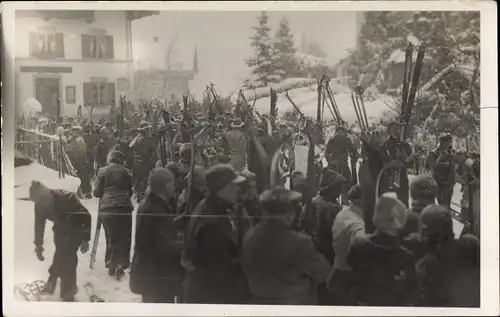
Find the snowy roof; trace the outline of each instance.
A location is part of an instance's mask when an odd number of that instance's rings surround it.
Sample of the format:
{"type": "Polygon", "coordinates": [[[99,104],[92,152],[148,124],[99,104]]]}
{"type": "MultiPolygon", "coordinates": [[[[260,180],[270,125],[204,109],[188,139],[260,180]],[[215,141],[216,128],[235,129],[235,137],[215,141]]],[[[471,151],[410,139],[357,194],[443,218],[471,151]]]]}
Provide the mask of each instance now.
{"type": "MultiPolygon", "coordinates": [[[[387,63],[392,63],[397,64],[404,63],[405,61],[405,51],[401,49],[397,49],[392,52],[388,60],[387,59],[387,63]]],[[[418,52],[419,51],[415,50],[413,52],[413,60],[415,61],[417,57],[418,52]]],[[[426,60],[430,59],[430,58],[427,54],[424,58],[424,60],[426,60]]]]}

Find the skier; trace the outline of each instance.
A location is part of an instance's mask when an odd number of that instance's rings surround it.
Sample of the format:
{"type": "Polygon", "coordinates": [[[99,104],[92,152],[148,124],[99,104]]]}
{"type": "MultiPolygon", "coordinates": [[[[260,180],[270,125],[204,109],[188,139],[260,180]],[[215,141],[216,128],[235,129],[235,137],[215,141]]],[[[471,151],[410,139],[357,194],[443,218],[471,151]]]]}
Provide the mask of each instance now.
{"type": "Polygon", "coordinates": [[[130,266],[130,255],[133,205],[130,200],[132,195],[132,182],[130,174],[124,167],[125,156],[122,152],[116,151],[111,151],[109,158],[109,165],[100,169],[99,168],[96,185],[94,191],[94,196],[99,198],[99,216],[103,224],[106,237],[105,267],[108,269],[108,274],[119,279],[124,276],[124,271],[130,266]]]}
{"type": "Polygon", "coordinates": [[[450,207],[455,181],[455,157],[452,146],[452,134],[444,133],[440,135],[439,144],[437,149],[429,154],[428,161],[433,177],[436,181],[438,186],[438,196],[437,194],[438,204],[450,207]]]}
{"type": "Polygon", "coordinates": [[[43,293],[54,294],[58,278],[60,278],[60,296],[63,301],[72,302],[78,291],[76,276],[76,270],[78,262],[77,252],[79,248],[82,253],[86,253],[89,248],[91,225],[91,217],[88,211],[80,202],[75,194],[62,190],[56,190],[50,189],[38,181],[32,181],[29,191],[29,197],[34,202],[35,206],[34,240],[35,250],[38,260],[44,261],[43,250],[43,246],[46,220],[50,220],[54,223],[53,227],[54,237],[55,251],[52,264],[49,270],[49,277],[43,293]]]}
{"type": "Polygon", "coordinates": [[[348,164],[348,158],[352,155],[350,154],[356,150],[351,140],[347,134],[347,129],[343,126],[337,126],[335,130],[336,135],[327,142],[325,157],[328,163],[328,167],[334,171],[340,173],[347,181],[343,189],[342,196],[342,204],[347,205],[347,193],[352,184],[351,171],[348,164]]]}
{"type": "Polygon", "coordinates": [[[416,154],[412,152],[411,146],[405,141],[400,141],[399,138],[400,123],[393,121],[388,124],[387,129],[390,137],[384,142],[383,149],[388,153],[390,161],[385,163],[394,162],[402,166],[396,171],[391,171],[391,185],[395,184],[398,197],[408,208],[409,204],[409,184],[407,170],[409,163],[413,162],[416,154]]]}

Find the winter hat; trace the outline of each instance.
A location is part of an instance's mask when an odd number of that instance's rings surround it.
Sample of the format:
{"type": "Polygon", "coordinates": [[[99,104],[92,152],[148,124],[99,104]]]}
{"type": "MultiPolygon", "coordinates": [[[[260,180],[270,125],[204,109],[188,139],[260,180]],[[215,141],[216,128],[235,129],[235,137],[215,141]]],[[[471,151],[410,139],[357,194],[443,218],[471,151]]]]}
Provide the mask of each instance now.
{"type": "Polygon", "coordinates": [[[150,173],[148,177],[148,186],[154,191],[152,192],[159,191],[163,191],[166,187],[167,183],[175,181],[174,180],[174,176],[171,172],[171,171],[166,168],[154,168],[150,173]]]}
{"type": "Polygon", "coordinates": [[[109,157],[109,161],[112,162],[116,163],[121,164],[125,161],[125,156],[123,152],[116,150],[115,150],[111,152],[109,157]]]}
{"type": "Polygon", "coordinates": [[[447,242],[451,242],[454,238],[453,223],[450,211],[446,207],[434,204],[425,207],[422,211],[419,220],[419,229],[421,237],[427,239],[427,245],[436,246],[447,242]]]}
{"type": "Polygon", "coordinates": [[[372,219],[377,231],[391,235],[396,236],[400,230],[404,228],[407,218],[407,210],[405,205],[399,200],[395,194],[391,193],[386,193],[379,198],[375,207],[374,214],[372,219]]]}
{"type": "Polygon", "coordinates": [[[393,126],[400,126],[400,123],[394,120],[390,122],[389,122],[387,126],[388,129],[393,126]]]}
{"type": "Polygon", "coordinates": [[[412,181],[410,185],[410,191],[412,200],[417,200],[422,201],[422,200],[434,202],[437,195],[437,184],[435,180],[431,176],[425,175],[417,175],[412,181]]]}
{"type": "Polygon", "coordinates": [[[226,186],[231,183],[240,184],[245,181],[245,178],[241,176],[238,176],[234,169],[232,165],[228,164],[218,164],[213,166],[207,171],[206,178],[207,186],[211,193],[215,193],[217,192],[226,186]]]}
{"type": "Polygon", "coordinates": [[[287,205],[293,202],[299,201],[302,199],[302,195],[300,192],[286,189],[286,188],[281,186],[277,186],[263,192],[259,197],[259,201],[264,209],[271,213],[280,214],[286,214],[289,210],[282,205],[287,205]]]}
{"type": "Polygon", "coordinates": [[[341,191],[342,186],[347,180],[339,173],[329,168],[325,168],[321,176],[320,187],[320,191],[325,191],[335,187],[339,188],[339,191],[341,191]]]}

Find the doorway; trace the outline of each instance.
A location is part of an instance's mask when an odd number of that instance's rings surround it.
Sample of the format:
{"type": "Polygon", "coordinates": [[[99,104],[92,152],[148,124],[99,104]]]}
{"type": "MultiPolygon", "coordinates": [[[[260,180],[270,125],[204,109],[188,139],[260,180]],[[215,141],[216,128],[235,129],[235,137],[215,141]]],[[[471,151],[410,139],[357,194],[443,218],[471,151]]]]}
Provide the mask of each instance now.
{"type": "Polygon", "coordinates": [[[58,98],[60,101],[60,78],[53,76],[35,76],[35,98],[40,102],[44,114],[56,117],[61,114],[58,111],[58,98]]]}

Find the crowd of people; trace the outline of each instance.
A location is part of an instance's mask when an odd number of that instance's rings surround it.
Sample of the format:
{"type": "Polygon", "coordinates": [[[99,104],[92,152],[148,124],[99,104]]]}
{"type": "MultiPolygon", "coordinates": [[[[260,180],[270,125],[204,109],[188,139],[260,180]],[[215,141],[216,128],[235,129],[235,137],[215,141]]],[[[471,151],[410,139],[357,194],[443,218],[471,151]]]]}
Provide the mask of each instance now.
{"type": "MultiPolygon", "coordinates": [[[[270,157],[281,145],[293,139],[297,128],[273,123],[273,129],[227,113],[217,118],[217,123],[191,117],[189,124],[180,120],[165,121],[162,127],[137,114],[134,121],[117,127],[111,122],[97,124],[75,119],[46,126],[54,132],[63,126],[64,146],[81,182],[79,199],[99,198],[98,220],[103,224],[106,242],[105,264],[110,276],[119,280],[130,270],[130,289],[148,303],[175,303],[318,305],[479,307],[479,210],[471,201],[479,186],[479,158],[477,154],[455,153],[451,147],[451,135],[441,135],[439,147],[427,155],[426,167],[432,175],[418,175],[410,179],[406,170],[420,153],[398,139],[398,121],[374,131],[370,138],[354,140],[346,128],[338,125],[335,135],[324,145],[325,168],[317,164],[317,179],[313,187],[306,173],[290,170],[290,190],[280,183],[269,186],[270,157]],[[459,238],[455,238],[451,200],[456,182],[463,184],[464,196],[460,218],[467,225],[459,238]],[[136,202],[135,245],[131,246],[133,198],[136,202]],[[391,165],[392,172],[383,168],[391,165]]],[[[45,292],[54,293],[57,279],[61,278],[61,299],[72,302],[77,291],[76,272],[76,255],[79,248],[86,253],[90,239],[90,215],[74,194],[47,189],[41,182],[33,182],[29,193],[35,204],[35,243],[37,257],[43,260],[43,230],[46,219],[53,221],[56,250],[45,292]]],[[[50,162],[50,150],[38,150],[44,162],[50,162]]]]}

